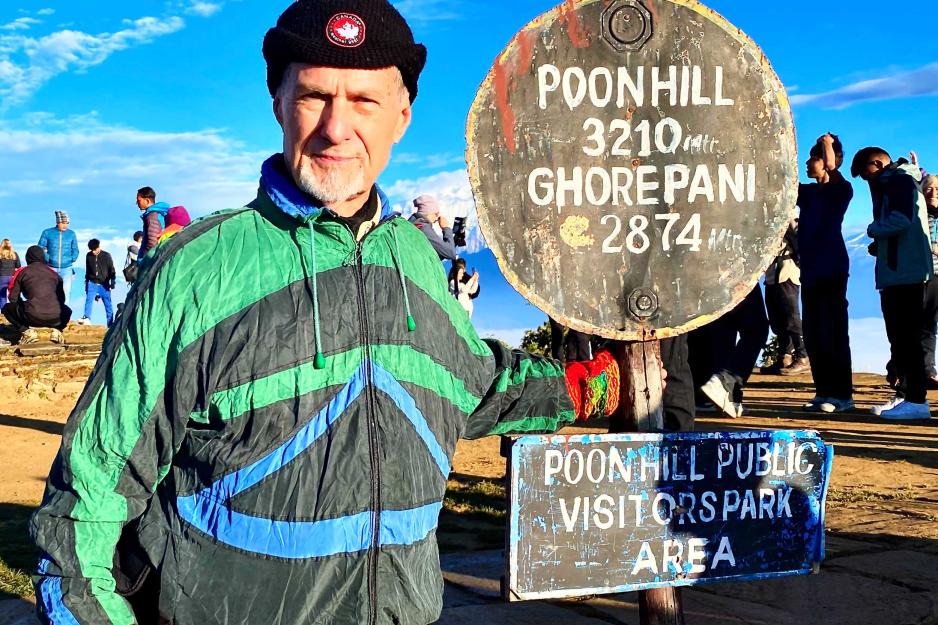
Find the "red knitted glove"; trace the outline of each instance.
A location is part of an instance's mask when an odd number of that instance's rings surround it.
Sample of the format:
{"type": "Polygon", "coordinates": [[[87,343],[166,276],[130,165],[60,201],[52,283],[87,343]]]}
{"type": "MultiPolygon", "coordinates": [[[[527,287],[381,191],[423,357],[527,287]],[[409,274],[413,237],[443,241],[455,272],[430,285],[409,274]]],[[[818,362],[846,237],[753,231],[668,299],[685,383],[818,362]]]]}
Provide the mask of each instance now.
{"type": "Polygon", "coordinates": [[[609,416],[617,410],[619,403],[620,375],[617,361],[610,352],[604,350],[597,353],[593,360],[585,363],[575,362],[567,364],[565,373],[567,388],[573,404],[577,421],[584,421],[590,418],[601,416],[609,416]]]}

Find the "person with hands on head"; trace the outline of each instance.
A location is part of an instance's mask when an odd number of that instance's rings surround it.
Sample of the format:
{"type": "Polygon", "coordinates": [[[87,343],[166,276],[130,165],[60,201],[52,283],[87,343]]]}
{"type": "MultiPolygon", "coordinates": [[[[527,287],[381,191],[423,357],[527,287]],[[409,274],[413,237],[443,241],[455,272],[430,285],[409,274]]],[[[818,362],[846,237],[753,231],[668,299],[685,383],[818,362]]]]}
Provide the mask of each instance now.
{"type": "Polygon", "coordinates": [[[839,171],[844,159],[843,145],[836,135],[826,133],[812,146],[806,163],[807,175],[814,183],[799,185],[797,205],[800,209],[798,239],[802,292],[802,328],[815,386],[815,397],[804,406],[808,412],[838,413],[853,409],[852,357],[849,341],[847,288],[850,261],[842,231],[843,221],[853,196],[852,186],[839,171]]]}
{"type": "Polygon", "coordinates": [[[426,625],[440,618],[443,586],[435,532],[458,439],[517,433],[545,433],[612,408],[618,400],[618,369],[612,357],[573,377],[559,363],[480,338],[465,311],[447,289],[446,276],[425,234],[394,211],[376,181],[408,128],[427,51],[389,0],[299,0],[288,7],[264,39],[267,83],[284,150],[261,164],[258,194],[248,205],[201,218],[153,250],[67,424],[42,503],[29,528],[42,557],[35,578],[38,614],[44,624],[114,625],[159,622],[177,625],[266,624],[426,625]]]}
{"type": "Polygon", "coordinates": [[[932,250],[929,241],[926,203],[920,187],[921,170],[904,158],[894,161],[882,147],[862,148],[854,157],[851,167],[851,174],[868,182],[873,204],[873,220],[866,232],[873,241],[869,249],[876,257],[876,287],[880,291],[883,316],[890,345],[892,367],[903,384],[889,402],[873,408],[873,413],[888,420],[914,420],[931,418],[926,395],[925,354],[922,345],[922,329],[924,325],[924,306],[925,284],[934,274],[932,250]]]}

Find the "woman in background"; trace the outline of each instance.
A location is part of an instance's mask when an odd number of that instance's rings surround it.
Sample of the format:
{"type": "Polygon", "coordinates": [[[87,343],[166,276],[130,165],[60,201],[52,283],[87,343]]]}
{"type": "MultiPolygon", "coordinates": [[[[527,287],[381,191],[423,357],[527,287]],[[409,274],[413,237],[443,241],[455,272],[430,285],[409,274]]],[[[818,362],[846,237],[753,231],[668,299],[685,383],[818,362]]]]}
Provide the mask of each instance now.
{"type": "Polygon", "coordinates": [[[479,274],[476,272],[470,276],[466,271],[466,263],[464,259],[457,259],[453,264],[449,274],[448,282],[449,286],[449,292],[456,298],[466,311],[471,318],[473,311],[473,300],[478,297],[480,292],[479,281],[479,274]]]}
{"type": "Polygon", "coordinates": [[[8,288],[14,274],[21,266],[20,258],[14,249],[9,239],[4,239],[0,245],[0,309],[8,302],[8,288]]]}

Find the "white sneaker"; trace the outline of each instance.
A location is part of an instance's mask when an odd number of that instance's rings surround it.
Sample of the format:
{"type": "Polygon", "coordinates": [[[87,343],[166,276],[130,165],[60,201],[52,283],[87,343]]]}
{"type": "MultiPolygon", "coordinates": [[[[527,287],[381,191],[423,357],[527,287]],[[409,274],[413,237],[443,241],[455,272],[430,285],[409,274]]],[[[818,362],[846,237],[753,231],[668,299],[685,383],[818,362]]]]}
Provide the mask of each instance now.
{"type": "Polygon", "coordinates": [[[64,343],[64,337],[62,332],[54,328],[51,333],[50,341],[53,343],[59,344],[64,343]]]}
{"type": "Polygon", "coordinates": [[[91,320],[87,317],[81,317],[83,318],[79,319],[76,323],[80,325],[91,325],[91,320]]]}
{"type": "Polygon", "coordinates": [[[831,399],[826,397],[816,396],[808,402],[803,405],[803,410],[811,412],[816,412],[820,410],[820,406],[825,403],[831,401],[831,399]]]}
{"type": "Polygon", "coordinates": [[[32,344],[38,342],[39,336],[35,329],[29,328],[23,332],[18,342],[19,345],[27,345],[32,344]]]}
{"type": "Polygon", "coordinates": [[[871,413],[877,416],[881,416],[883,412],[891,410],[899,405],[904,402],[904,398],[900,397],[897,395],[884,404],[872,407],[871,409],[871,413]]]}
{"type": "Polygon", "coordinates": [[[891,409],[882,412],[879,416],[884,419],[891,420],[926,420],[930,418],[930,408],[928,403],[916,403],[903,401],[891,409]]]}
{"type": "Polygon", "coordinates": [[[711,401],[713,405],[727,416],[731,418],[737,418],[743,414],[743,405],[733,402],[731,394],[727,390],[718,376],[714,374],[700,389],[711,401]]]}
{"type": "Polygon", "coordinates": [[[832,399],[826,399],[818,405],[819,412],[830,414],[843,412],[854,409],[855,405],[852,399],[845,399],[843,400],[831,398],[832,399]]]}

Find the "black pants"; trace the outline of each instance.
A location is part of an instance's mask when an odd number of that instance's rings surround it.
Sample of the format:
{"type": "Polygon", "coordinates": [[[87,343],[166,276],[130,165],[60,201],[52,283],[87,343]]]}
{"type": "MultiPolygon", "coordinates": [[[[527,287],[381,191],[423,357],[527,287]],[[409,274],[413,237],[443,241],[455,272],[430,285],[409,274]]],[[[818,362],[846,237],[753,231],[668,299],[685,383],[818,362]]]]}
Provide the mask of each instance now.
{"type": "Polygon", "coordinates": [[[809,285],[802,285],[802,298],[804,338],[810,360],[817,396],[845,400],[853,397],[852,364],[848,328],[847,275],[824,279],[809,285]]]}
{"type": "Polygon", "coordinates": [[[2,313],[11,324],[21,332],[31,327],[36,327],[53,328],[59,330],[63,330],[67,325],[72,313],[71,309],[63,305],[61,318],[57,320],[44,320],[36,319],[28,315],[25,310],[25,302],[20,301],[7,303],[2,309],[2,313]]]}
{"type": "Polygon", "coordinates": [[[779,351],[778,356],[793,354],[796,359],[805,357],[806,353],[803,340],[802,321],[799,309],[799,286],[790,281],[779,284],[766,284],[765,289],[765,300],[770,327],[778,339],[779,351]]]}
{"type": "Polygon", "coordinates": [[[668,375],[666,387],[663,396],[663,402],[665,429],[669,431],[694,431],[695,403],[695,386],[688,359],[688,339],[686,334],[676,337],[662,340],[660,344],[662,363],[668,375]]]}
{"type": "Polygon", "coordinates": [[[926,380],[925,355],[922,345],[922,332],[924,313],[923,304],[925,292],[925,283],[920,284],[893,286],[881,290],[881,305],[891,352],[891,360],[900,379],[904,380],[905,387],[902,393],[907,401],[914,403],[924,403],[926,399],[926,380]]]}
{"type": "Polygon", "coordinates": [[[924,314],[922,334],[922,345],[925,356],[926,373],[930,377],[934,377],[938,372],[936,368],[936,334],[938,334],[938,275],[926,282],[924,300],[924,314]]]}
{"type": "Polygon", "coordinates": [[[758,284],[734,309],[719,319],[692,334],[690,338],[690,356],[696,386],[702,385],[714,374],[718,375],[737,403],[742,401],[742,390],[751,375],[759,355],[765,346],[769,330],[769,326],[761,288],[758,284]]]}

